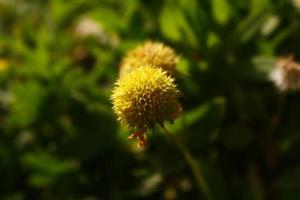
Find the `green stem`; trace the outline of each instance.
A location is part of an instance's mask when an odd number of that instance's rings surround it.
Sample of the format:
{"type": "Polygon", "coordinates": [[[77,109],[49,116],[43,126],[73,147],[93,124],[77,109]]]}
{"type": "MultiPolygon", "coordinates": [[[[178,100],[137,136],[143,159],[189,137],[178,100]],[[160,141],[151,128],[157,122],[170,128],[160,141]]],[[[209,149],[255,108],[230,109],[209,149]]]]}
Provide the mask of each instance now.
{"type": "Polygon", "coordinates": [[[281,115],[283,111],[284,107],[285,99],[285,93],[280,93],[278,98],[277,107],[275,113],[272,117],[270,121],[270,124],[267,131],[267,163],[270,170],[274,170],[276,168],[277,160],[277,151],[276,144],[274,136],[275,131],[281,120],[281,115]]]}
{"type": "Polygon", "coordinates": [[[196,181],[198,187],[201,192],[202,190],[203,195],[205,196],[207,200],[213,200],[213,197],[209,189],[208,185],[205,180],[201,170],[199,166],[194,157],[193,157],[188,149],[184,143],[174,134],[169,131],[166,127],[162,125],[162,128],[166,134],[167,137],[174,142],[183,155],[193,174],[196,181]]]}
{"type": "Polygon", "coordinates": [[[266,181],[266,189],[265,187],[266,193],[266,198],[269,199],[273,199],[271,200],[277,199],[277,195],[276,192],[272,186],[272,184],[274,180],[274,173],[276,172],[278,161],[278,149],[276,141],[275,134],[277,128],[281,121],[282,115],[283,109],[284,111],[286,93],[284,92],[279,94],[276,111],[275,112],[271,118],[270,123],[267,130],[266,137],[266,162],[268,169],[268,170],[271,175],[266,181]]]}

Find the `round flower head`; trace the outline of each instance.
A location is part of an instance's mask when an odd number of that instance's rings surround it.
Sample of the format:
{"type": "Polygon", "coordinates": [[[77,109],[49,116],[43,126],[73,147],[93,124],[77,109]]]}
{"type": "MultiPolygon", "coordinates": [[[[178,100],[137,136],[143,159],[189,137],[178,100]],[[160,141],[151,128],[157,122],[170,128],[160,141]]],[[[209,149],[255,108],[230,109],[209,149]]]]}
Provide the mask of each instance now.
{"type": "Polygon", "coordinates": [[[173,49],[161,43],[148,41],[129,52],[125,58],[123,60],[120,67],[120,76],[122,76],[141,66],[144,66],[148,64],[158,67],[159,67],[166,71],[170,74],[172,74],[175,69],[176,64],[178,63],[179,59],[176,55],[173,49]]]}
{"type": "Polygon", "coordinates": [[[270,77],[280,91],[295,90],[300,89],[300,64],[294,61],[293,57],[291,56],[284,58],[280,58],[277,62],[275,67],[273,71],[271,72],[270,77]]]}
{"type": "Polygon", "coordinates": [[[165,120],[172,121],[178,116],[181,110],[181,107],[178,101],[179,92],[177,89],[173,79],[166,72],[161,69],[147,65],[138,68],[125,76],[120,78],[117,82],[112,95],[113,110],[117,115],[122,124],[126,124],[131,128],[137,130],[130,138],[135,138],[140,141],[140,145],[144,145],[146,143],[145,132],[148,128],[152,128],[156,124],[162,124],[165,120]]]}

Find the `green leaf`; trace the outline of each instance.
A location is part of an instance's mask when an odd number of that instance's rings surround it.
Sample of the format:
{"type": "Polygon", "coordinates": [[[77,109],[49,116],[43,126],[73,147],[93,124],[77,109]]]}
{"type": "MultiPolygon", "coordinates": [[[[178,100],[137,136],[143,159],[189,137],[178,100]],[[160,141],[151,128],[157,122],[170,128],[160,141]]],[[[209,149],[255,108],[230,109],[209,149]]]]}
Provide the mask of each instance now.
{"type": "Polygon", "coordinates": [[[29,125],[39,118],[40,110],[41,106],[42,106],[45,99],[46,95],[47,94],[45,89],[41,84],[36,81],[28,81],[30,82],[20,83],[16,83],[12,88],[12,101],[9,106],[10,106],[11,111],[10,109],[9,121],[16,126],[24,127],[29,125]]]}
{"type": "Polygon", "coordinates": [[[174,41],[175,42],[186,42],[193,47],[197,47],[198,43],[198,41],[193,29],[192,28],[190,24],[186,18],[182,9],[176,4],[167,2],[164,6],[159,17],[159,21],[160,29],[164,36],[170,40],[174,41]]]}
{"type": "Polygon", "coordinates": [[[220,41],[220,37],[216,34],[217,33],[211,32],[208,34],[207,45],[210,49],[211,48],[219,44],[221,40],[220,41]]]}
{"type": "Polygon", "coordinates": [[[257,72],[264,74],[264,76],[268,76],[271,72],[272,68],[273,70],[276,64],[276,59],[271,57],[259,56],[252,58],[252,61],[257,72]]]}
{"type": "Polygon", "coordinates": [[[69,171],[74,168],[74,167],[71,162],[67,162],[62,160],[60,160],[51,155],[47,152],[43,151],[39,150],[41,151],[37,151],[25,154],[22,158],[23,164],[30,169],[31,169],[38,172],[43,173],[50,175],[60,175],[69,171]]]}
{"type": "Polygon", "coordinates": [[[250,11],[251,15],[254,15],[260,12],[265,8],[270,5],[270,0],[251,0],[251,4],[250,11]]]}
{"type": "Polygon", "coordinates": [[[227,24],[231,16],[231,9],[229,3],[228,4],[227,0],[212,0],[212,13],[216,22],[221,25],[223,25],[227,24]]]}
{"type": "Polygon", "coordinates": [[[170,129],[173,132],[179,133],[179,132],[183,131],[188,127],[190,127],[197,123],[202,119],[213,112],[215,112],[214,115],[220,117],[224,115],[225,107],[225,99],[222,97],[217,97],[211,101],[199,106],[188,112],[182,114],[179,118],[175,120],[174,124],[170,125],[170,129]]]}
{"type": "Polygon", "coordinates": [[[240,21],[240,22],[237,26],[236,32],[237,32],[235,37],[240,37],[241,42],[246,42],[250,40],[252,38],[260,31],[266,20],[271,14],[271,9],[269,8],[265,8],[259,12],[256,12],[253,14],[250,13],[247,17],[240,21]]]}
{"type": "Polygon", "coordinates": [[[59,177],[65,174],[72,172],[76,167],[73,162],[61,160],[58,159],[46,152],[39,150],[41,151],[36,151],[28,153],[22,156],[22,162],[24,166],[25,166],[32,172],[29,178],[29,182],[33,185],[39,187],[44,186],[48,186],[53,184],[57,181],[59,177]]]}

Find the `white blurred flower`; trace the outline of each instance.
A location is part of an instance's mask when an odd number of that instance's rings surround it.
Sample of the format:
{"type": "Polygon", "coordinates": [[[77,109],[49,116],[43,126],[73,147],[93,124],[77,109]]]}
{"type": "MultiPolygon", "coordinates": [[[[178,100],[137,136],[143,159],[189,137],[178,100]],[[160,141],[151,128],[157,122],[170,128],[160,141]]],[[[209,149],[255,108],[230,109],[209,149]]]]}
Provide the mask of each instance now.
{"type": "Polygon", "coordinates": [[[75,26],[74,33],[75,37],[82,39],[90,37],[96,38],[99,42],[101,44],[109,45],[112,46],[116,46],[118,43],[118,38],[115,36],[117,35],[109,34],[104,30],[102,24],[92,19],[87,17],[84,17],[80,19],[75,26]]]}
{"type": "Polygon", "coordinates": [[[262,35],[267,36],[274,32],[279,25],[280,24],[280,20],[279,16],[273,15],[271,16],[269,16],[266,21],[262,27],[261,31],[262,35]]]}
{"type": "Polygon", "coordinates": [[[294,7],[298,10],[300,10],[300,0],[290,0],[290,1],[294,7]]]}
{"type": "Polygon", "coordinates": [[[281,91],[296,90],[300,89],[300,64],[294,61],[293,55],[288,57],[284,57],[279,59],[276,64],[275,68],[271,71],[270,75],[270,79],[273,81],[277,88],[281,91]]]}
{"type": "Polygon", "coordinates": [[[75,35],[81,38],[87,37],[90,36],[100,36],[104,34],[104,30],[102,26],[99,23],[92,19],[88,18],[85,17],[85,18],[80,19],[75,28],[75,35]]]}

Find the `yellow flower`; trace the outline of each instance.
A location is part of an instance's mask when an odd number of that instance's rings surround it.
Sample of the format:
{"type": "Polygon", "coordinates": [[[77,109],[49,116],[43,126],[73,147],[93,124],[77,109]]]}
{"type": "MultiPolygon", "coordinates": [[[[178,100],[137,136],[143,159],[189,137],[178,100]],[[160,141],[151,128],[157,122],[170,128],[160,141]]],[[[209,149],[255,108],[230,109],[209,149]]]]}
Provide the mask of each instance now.
{"type": "Polygon", "coordinates": [[[179,58],[175,53],[173,49],[161,43],[148,41],[129,52],[125,58],[123,60],[120,67],[120,76],[122,76],[141,66],[143,66],[149,64],[153,66],[159,67],[166,71],[170,74],[172,74],[175,69],[175,67],[179,60],[179,58]]]}
{"type": "Polygon", "coordinates": [[[121,123],[126,125],[133,129],[138,130],[129,138],[135,138],[139,140],[141,145],[146,145],[145,131],[149,128],[153,128],[155,124],[161,124],[165,121],[173,121],[179,114],[182,109],[178,100],[179,92],[177,89],[173,78],[168,75],[164,70],[148,65],[142,66],[134,70],[126,76],[122,77],[117,81],[111,97],[113,105],[113,109],[121,123]]]}

